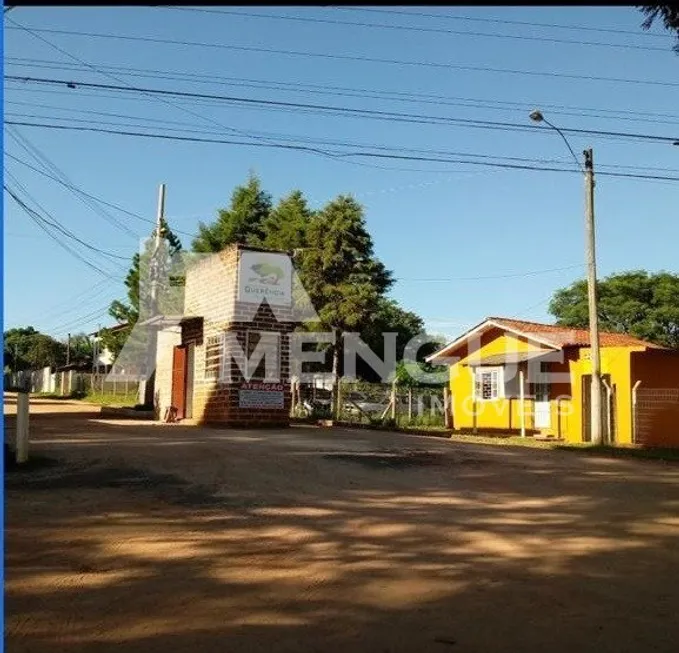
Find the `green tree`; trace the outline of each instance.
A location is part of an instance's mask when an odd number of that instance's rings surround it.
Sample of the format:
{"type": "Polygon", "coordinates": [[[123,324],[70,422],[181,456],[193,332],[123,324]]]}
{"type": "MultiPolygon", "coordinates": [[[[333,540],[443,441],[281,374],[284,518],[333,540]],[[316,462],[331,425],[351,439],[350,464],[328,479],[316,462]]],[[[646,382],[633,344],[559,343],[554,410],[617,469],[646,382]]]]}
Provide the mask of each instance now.
{"type": "Polygon", "coordinates": [[[46,367],[56,367],[64,364],[66,359],[66,345],[45,334],[41,333],[29,325],[28,327],[14,328],[4,332],[4,355],[6,363],[12,371],[35,369],[46,367]]]}
{"type": "Polygon", "coordinates": [[[34,327],[30,326],[10,329],[4,332],[4,355],[5,365],[12,371],[16,371],[28,369],[28,364],[26,360],[25,355],[28,349],[30,338],[39,333],[34,327]]]}
{"type": "MultiPolygon", "coordinates": [[[[360,332],[363,339],[377,355],[384,359],[384,333],[396,332],[396,359],[401,361],[406,346],[415,336],[425,336],[424,323],[420,317],[414,313],[403,309],[395,300],[380,296],[373,310],[372,318],[360,332]]],[[[356,368],[360,377],[365,380],[377,382],[376,373],[360,360],[356,368]]],[[[425,343],[418,352],[418,360],[421,361],[426,356],[433,352],[433,346],[425,343]]]]}
{"type": "MultiPolygon", "coordinates": [[[[423,332],[422,322],[415,314],[401,309],[395,301],[387,299],[385,295],[392,283],[391,275],[374,256],[372,239],[366,229],[362,207],[351,197],[338,197],[319,212],[311,211],[301,190],[292,191],[272,208],[271,196],[263,191],[259,179],[251,175],[247,184],[234,189],[230,208],[220,211],[215,223],[201,226],[199,235],[193,243],[194,252],[218,252],[230,243],[237,242],[295,253],[295,266],[303,285],[320,317],[320,323],[306,327],[317,330],[358,331],[365,342],[379,355],[383,357],[383,332],[397,331],[397,355],[401,356],[406,343],[415,335],[423,332]]],[[[341,343],[327,353],[333,361],[335,371],[339,372],[341,343]]],[[[359,361],[358,372],[361,377],[374,379],[374,373],[359,361]]],[[[419,357],[431,354],[432,347],[423,346],[419,357]]]]}
{"type": "Polygon", "coordinates": [[[372,239],[366,228],[362,207],[351,196],[340,196],[325,206],[310,224],[308,232],[308,245],[300,257],[300,274],[303,285],[315,308],[320,320],[319,327],[323,330],[332,330],[336,335],[336,343],[330,347],[333,376],[337,379],[342,344],[341,339],[343,332],[360,331],[373,317],[376,305],[393,283],[391,272],[374,256],[372,239]]]}
{"type": "MultiPolygon", "coordinates": [[[[613,274],[597,283],[599,321],[601,330],[624,333],[672,348],[679,348],[679,275],[666,272],[652,274],[642,270],[613,274]]],[[[558,324],[578,328],[587,328],[589,323],[588,314],[587,283],[584,279],[556,292],[549,306],[550,313],[555,316],[558,324]]]]}
{"type": "MultiPolygon", "coordinates": [[[[150,302],[151,280],[150,268],[155,242],[153,235],[145,242],[143,254],[135,253],[132,259],[132,263],[124,282],[127,289],[127,300],[114,300],[109,307],[109,314],[120,324],[126,324],[127,328],[115,331],[103,329],[101,335],[102,346],[107,348],[117,357],[130,335],[141,314],[148,314],[150,302]]],[[[159,261],[164,261],[166,267],[170,258],[182,251],[181,241],[171,230],[166,221],[161,220],[161,248],[157,255],[159,261]]],[[[161,299],[159,309],[161,313],[164,305],[176,304],[179,293],[171,288],[169,283],[177,278],[170,275],[161,262],[159,273],[158,295],[161,299]]]]}
{"type": "Polygon", "coordinates": [[[263,222],[262,227],[263,234],[261,241],[265,248],[291,252],[307,247],[307,234],[313,215],[302,192],[297,189],[281,200],[263,222]]]}
{"type": "Polygon", "coordinates": [[[84,365],[92,365],[93,348],[91,339],[84,333],[78,333],[71,336],[70,349],[70,359],[71,363],[76,363],[84,365]]]}
{"type": "Polygon", "coordinates": [[[25,357],[31,369],[37,369],[48,366],[53,367],[64,365],[66,361],[66,345],[45,334],[37,334],[30,338],[28,351],[26,352],[25,357]]]}
{"type": "Polygon", "coordinates": [[[237,187],[233,192],[229,209],[219,209],[217,221],[210,225],[199,223],[198,235],[194,240],[192,246],[194,252],[203,253],[210,253],[217,252],[234,243],[240,243],[253,246],[261,246],[265,236],[264,231],[264,223],[271,213],[272,205],[271,196],[263,190],[259,178],[251,174],[246,184],[237,187]]]}
{"type": "Polygon", "coordinates": [[[679,6],[675,5],[647,5],[637,7],[646,17],[642,24],[643,30],[649,30],[657,19],[661,19],[665,28],[670,31],[675,32],[678,41],[673,50],[679,54],[679,6]]]}

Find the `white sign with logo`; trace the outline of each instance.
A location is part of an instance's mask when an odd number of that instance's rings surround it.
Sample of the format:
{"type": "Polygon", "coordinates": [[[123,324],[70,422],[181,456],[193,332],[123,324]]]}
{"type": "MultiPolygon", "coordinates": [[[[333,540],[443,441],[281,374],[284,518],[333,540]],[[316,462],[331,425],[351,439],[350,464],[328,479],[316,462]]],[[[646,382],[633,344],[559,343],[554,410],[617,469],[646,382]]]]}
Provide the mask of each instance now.
{"type": "Polygon", "coordinates": [[[290,257],[284,254],[249,251],[241,251],[238,274],[238,301],[259,304],[265,298],[270,305],[290,306],[292,302],[292,263],[290,257]]]}

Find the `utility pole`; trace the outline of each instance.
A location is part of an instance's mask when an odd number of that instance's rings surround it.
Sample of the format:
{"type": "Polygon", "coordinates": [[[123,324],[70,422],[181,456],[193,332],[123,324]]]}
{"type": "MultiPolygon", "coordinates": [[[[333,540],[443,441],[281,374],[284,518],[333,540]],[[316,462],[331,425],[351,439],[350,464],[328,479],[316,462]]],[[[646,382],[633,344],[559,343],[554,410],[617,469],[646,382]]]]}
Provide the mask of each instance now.
{"type": "Polygon", "coordinates": [[[97,331],[92,340],[92,358],[93,374],[98,374],[99,370],[100,341],[102,328],[100,322],[97,327],[97,331]]]}
{"type": "Polygon", "coordinates": [[[594,200],[594,185],[593,152],[591,148],[583,151],[585,162],[585,207],[588,296],[590,338],[591,360],[592,369],[590,406],[591,410],[591,442],[595,445],[602,444],[602,395],[598,314],[596,260],[595,251],[594,200]]]}
{"type": "Polygon", "coordinates": [[[584,169],[563,132],[555,125],[546,119],[540,110],[535,109],[529,116],[532,121],[539,123],[543,122],[556,131],[565,143],[577,166],[584,172],[585,182],[585,218],[588,297],[591,360],[592,368],[590,402],[590,441],[596,445],[602,444],[602,391],[598,319],[596,262],[594,212],[594,185],[593,152],[591,148],[583,151],[585,164],[584,169]]]}
{"type": "Polygon", "coordinates": [[[72,334],[68,333],[67,338],[67,344],[66,361],[66,365],[69,365],[70,363],[71,341],[71,335],[72,334]]]}
{"type": "Polygon", "coordinates": [[[165,194],[165,184],[161,184],[159,188],[158,202],[155,231],[154,246],[151,264],[151,312],[154,317],[158,311],[157,297],[159,269],[158,258],[162,241],[162,224],[164,216],[165,194]]]}
{"type": "MultiPolygon", "coordinates": [[[[153,250],[149,267],[150,277],[150,317],[155,317],[158,313],[158,291],[159,263],[158,258],[161,250],[162,238],[162,226],[164,218],[166,184],[160,184],[159,189],[153,250]]],[[[154,406],[155,374],[155,366],[157,339],[157,326],[152,324],[149,328],[146,361],[151,370],[146,379],[141,381],[139,387],[139,402],[147,406],[154,406]]]]}

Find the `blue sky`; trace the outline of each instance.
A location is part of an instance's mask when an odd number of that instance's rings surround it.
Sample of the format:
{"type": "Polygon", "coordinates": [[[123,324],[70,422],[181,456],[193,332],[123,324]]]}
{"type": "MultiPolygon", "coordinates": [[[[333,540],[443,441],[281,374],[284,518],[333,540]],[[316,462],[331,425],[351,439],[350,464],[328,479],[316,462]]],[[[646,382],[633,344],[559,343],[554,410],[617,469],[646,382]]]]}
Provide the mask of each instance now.
{"type": "MultiPolygon", "coordinates": [[[[671,51],[672,37],[658,28],[650,35],[640,30],[641,16],[633,7],[593,8],[392,8],[401,11],[436,13],[440,18],[328,8],[222,8],[227,11],[456,30],[460,35],[205,13],[163,8],[16,8],[7,17],[31,29],[67,30],[375,58],[661,82],[646,84],[359,61],[42,33],[52,46],[19,29],[5,30],[5,74],[111,84],[119,83],[91,68],[106,66],[125,68],[112,73],[126,85],[459,118],[529,124],[528,109],[538,106],[558,126],[679,137],[679,57],[671,51]],[[397,92],[417,97],[408,103],[382,98],[249,88],[244,79],[397,92]],[[463,20],[459,17],[584,26],[615,31],[605,32],[463,20]],[[157,78],[169,71],[214,77],[209,83],[157,78]],[[556,39],[635,45],[641,49],[560,43],[556,39]],[[458,105],[433,103],[426,95],[447,96],[458,105]],[[538,40],[473,35],[469,32],[542,38],[538,40]],[[134,76],[141,69],[160,71],[154,79],[134,76]],[[65,71],[54,67],[64,64],[82,69],[65,71]]],[[[453,335],[491,314],[546,321],[550,294],[584,273],[583,179],[577,174],[514,170],[446,163],[362,159],[363,166],[307,153],[246,146],[188,143],[22,126],[11,128],[52,162],[78,189],[153,220],[158,184],[167,183],[166,214],[172,228],[194,234],[198,220],[212,221],[218,208],[227,205],[232,191],[253,169],[275,198],[299,187],[317,208],[340,193],[352,193],[364,206],[377,254],[398,278],[391,295],[424,318],[429,331],[453,335]]],[[[234,131],[310,139],[327,139],[375,145],[557,161],[556,166],[574,166],[564,142],[551,130],[525,132],[475,129],[465,125],[417,124],[266,109],[87,90],[6,81],[5,120],[78,125],[145,125],[155,133],[184,128],[213,132],[211,138],[241,138],[234,131]]],[[[58,337],[111,323],[105,309],[112,299],[124,296],[122,280],[128,265],[72,245],[115,278],[105,278],[53,243],[7,195],[4,214],[5,266],[5,328],[29,324],[58,337]]],[[[632,268],[678,271],[679,182],[635,180],[600,176],[597,181],[596,205],[599,275],[632,268]]],[[[83,240],[117,256],[130,257],[152,225],[108,207],[110,222],[59,184],[6,157],[6,181],[29,196],[83,240]]],[[[593,146],[597,170],[679,176],[679,146],[569,134],[575,153],[593,146]]],[[[43,168],[5,132],[5,152],[43,168]]]]}

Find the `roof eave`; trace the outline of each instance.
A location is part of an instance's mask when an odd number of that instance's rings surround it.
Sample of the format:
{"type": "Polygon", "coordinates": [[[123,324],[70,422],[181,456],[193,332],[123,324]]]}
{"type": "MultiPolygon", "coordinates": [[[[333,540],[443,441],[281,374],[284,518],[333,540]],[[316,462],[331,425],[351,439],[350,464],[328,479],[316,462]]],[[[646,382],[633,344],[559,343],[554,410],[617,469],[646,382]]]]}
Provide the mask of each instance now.
{"type": "Polygon", "coordinates": [[[489,318],[469,330],[457,339],[440,350],[426,358],[425,361],[429,363],[436,363],[436,360],[446,356],[449,352],[454,350],[465,342],[475,333],[481,331],[489,327],[495,327],[514,334],[550,348],[554,350],[558,350],[562,349],[562,345],[547,340],[543,338],[539,338],[529,333],[523,332],[507,325],[498,320],[491,319],[489,318]]]}

